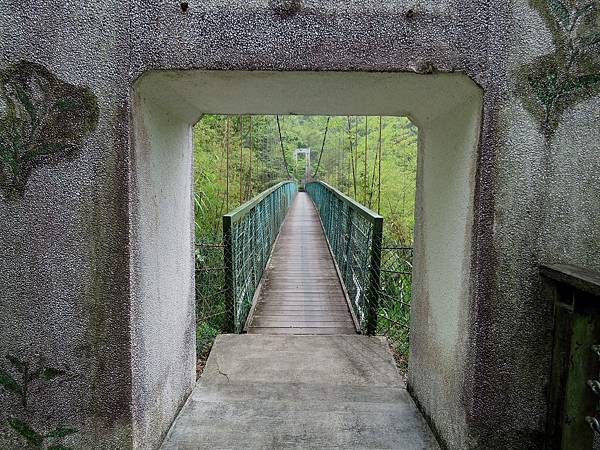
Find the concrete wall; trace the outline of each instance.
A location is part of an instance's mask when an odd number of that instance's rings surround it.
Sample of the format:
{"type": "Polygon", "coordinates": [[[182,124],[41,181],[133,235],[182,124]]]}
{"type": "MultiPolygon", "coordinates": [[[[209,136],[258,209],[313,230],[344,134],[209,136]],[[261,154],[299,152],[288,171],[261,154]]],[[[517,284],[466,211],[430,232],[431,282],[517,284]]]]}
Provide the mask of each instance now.
{"type": "MultiPolygon", "coordinates": [[[[567,68],[559,51],[568,39],[560,20],[544,0],[445,1],[305,0],[298,11],[282,11],[277,0],[191,0],[185,13],[175,0],[136,0],[126,4],[109,0],[83,3],[67,1],[19,2],[0,0],[0,70],[4,73],[21,59],[40,64],[72,88],[84,84],[95,96],[99,113],[98,124],[66,154],[37,158],[20,198],[0,198],[0,354],[11,352],[35,365],[54,366],[66,374],[32,385],[29,410],[23,411],[16,396],[0,387],[1,420],[11,415],[27,418],[35,428],[46,432],[59,423],[80,430],[64,442],[82,448],[129,448],[156,444],[190,384],[190,357],[189,277],[178,291],[158,292],[161,287],[172,288],[176,257],[153,263],[156,252],[135,240],[144,236],[158,236],[158,246],[182,254],[181,273],[189,274],[189,248],[183,240],[169,241],[159,232],[164,224],[151,214],[168,211],[187,220],[175,234],[183,238],[189,231],[189,197],[181,197],[176,207],[170,204],[171,186],[153,198],[151,188],[158,176],[154,163],[165,162],[180,192],[190,192],[182,175],[190,164],[183,149],[189,144],[188,127],[201,111],[186,97],[186,90],[202,92],[202,83],[194,77],[175,88],[176,97],[161,96],[159,110],[134,108],[131,88],[141,75],[153,69],[402,72],[419,72],[425,80],[430,72],[461,71],[484,90],[482,120],[474,179],[468,162],[473,150],[458,143],[474,138],[475,103],[456,109],[450,117],[471,125],[470,132],[448,135],[453,165],[462,176],[448,179],[459,193],[473,189],[472,204],[462,195],[456,205],[466,213],[449,224],[457,234],[473,210],[469,247],[453,244],[440,248],[440,255],[460,255],[451,269],[458,275],[445,303],[441,294],[425,296],[417,277],[410,384],[415,397],[449,448],[540,448],[543,430],[550,335],[549,304],[539,296],[538,262],[568,262],[600,270],[598,118],[600,85],[579,86],[544,115],[539,82],[552,68],[561,73],[560,85],[583,74],[600,74],[599,49],[582,51],[582,60],[567,68]],[[179,365],[169,368],[170,360],[158,357],[165,348],[185,357],[179,365]],[[142,289],[139,283],[163,268],[166,276],[152,280],[152,289],[142,289]],[[162,135],[182,144],[174,154],[159,142],[162,135]],[[177,333],[152,334],[179,323],[177,333]],[[170,123],[169,130],[154,136],[152,130],[170,123]],[[182,305],[181,312],[165,311],[168,304],[182,305]],[[160,387],[151,403],[146,396],[156,385],[160,387]],[[439,343],[443,343],[439,367],[435,363],[439,343]],[[142,140],[137,133],[146,127],[150,138],[142,140]]],[[[436,136],[426,127],[436,119],[410,109],[380,110],[364,95],[369,85],[358,83],[355,100],[362,102],[356,113],[413,113],[424,129],[424,147],[436,136]]],[[[425,217],[418,229],[425,238],[440,236],[439,216],[425,217]]],[[[242,90],[230,94],[236,112],[258,112],[242,90]]],[[[324,84],[332,93],[329,111],[351,111],[340,104],[349,92],[324,84]]],[[[8,427],[0,428],[1,447],[20,448],[23,442],[8,427]]],[[[580,36],[598,28],[597,12],[576,26],[580,36]]],[[[421,185],[427,186],[426,171],[437,164],[421,151],[421,185]]],[[[423,91],[415,105],[437,110],[428,91],[423,91]]],[[[410,101],[415,84],[397,82],[396,88],[410,101]]],[[[422,282],[445,286],[428,268],[422,282]]],[[[8,360],[2,360],[0,368],[17,376],[8,360]]],[[[147,91],[135,101],[155,101],[147,91]]],[[[6,99],[1,99],[0,116],[6,118],[6,99]]],[[[570,18],[579,3],[567,1],[570,18]]],[[[296,91],[295,101],[301,102],[306,91],[296,91]]],[[[288,91],[276,91],[278,98],[286,98],[288,91]]],[[[435,273],[436,260],[428,261],[435,273]]]]}
{"type": "MultiPolygon", "coordinates": [[[[477,153],[483,99],[482,90],[464,75],[456,74],[419,75],[402,73],[394,74],[329,72],[325,73],[285,72],[156,71],[145,74],[137,84],[152,103],[189,120],[205,112],[236,114],[244,113],[281,114],[291,111],[300,114],[359,115],[410,115],[420,128],[420,135],[415,264],[412,345],[410,376],[411,388],[433,421],[440,424],[440,432],[455,441],[464,442],[467,434],[466,414],[458,400],[462,394],[468,342],[467,336],[468,312],[471,308],[471,256],[477,153]],[[444,419],[451,413],[454,419],[447,424],[444,419]]],[[[176,148],[176,138],[167,147],[176,148]]]]}
{"type": "Polygon", "coordinates": [[[460,90],[455,87],[461,98],[449,109],[431,116],[419,127],[419,140],[413,271],[413,298],[411,308],[411,322],[409,372],[409,388],[440,434],[449,442],[466,442],[468,431],[465,412],[459,400],[464,388],[464,371],[469,370],[466,359],[469,337],[467,332],[471,308],[471,274],[474,196],[478,141],[481,124],[482,98],[477,90],[460,90]]]}
{"type": "MultiPolygon", "coordinates": [[[[132,330],[132,362],[134,441],[135,448],[156,448],[195,383],[195,363],[194,228],[194,213],[192,197],[193,168],[192,161],[192,131],[191,124],[172,114],[160,105],[147,100],[144,87],[135,90],[133,100],[133,136],[131,152],[131,173],[130,194],[131,204],[132,330]]],[[[146,89],[158,88],[146,85],[146,89]]]]}
{"type": "MultiPolygon", "coordinates": [[[[18,395],[0,386],[0,449],[23,449],[26,443],[5,422],[9,415],[24,421],[37,432],[48,432],[59,426],[72,427],[80,431],[63,441],[77,448],[126,448],[132,445],[131,420],[131,398],[129,285],[128,164],[128,107],[129,85],[128,10],[121,1],[77,2],[59,0],[39,2],[0,1],[0,69],[4,76],[10,67],[22,60],[40,64],[73,89],[83,85],[93,92],[99,113],[98,123],[74,150],[36,159],[23,193],[10,200],[0,191],[0,368],[21,382],[19,372],[4,356],[9,353],[30,366],[30,373],[46,366],[65,372],[49,380],[35,380],[29,386],[27,411],[23,407],[18,395]]],[[[70,127],[67,123],[53,123],[52,116],[44,114],[43,97],[36,94],[34,104],[37,113],[49,123],[43,135],[52,141],[70,127]]],[[[0,102],[0,114],[5,124],[7,103],[4,98],[0,102]]]]}

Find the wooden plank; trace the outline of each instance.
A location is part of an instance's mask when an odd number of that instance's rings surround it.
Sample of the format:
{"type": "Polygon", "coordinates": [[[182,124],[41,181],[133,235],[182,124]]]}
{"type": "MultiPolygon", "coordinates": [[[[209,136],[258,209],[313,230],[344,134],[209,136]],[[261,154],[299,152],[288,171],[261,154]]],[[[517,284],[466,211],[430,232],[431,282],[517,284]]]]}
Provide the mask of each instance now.
{"type": "Polygon", "coordinates": [[[287,319],[282,320],[272,319],[265,319],[258,317],[254,317],[252,328],[258,327],[273,328],[332,328],[353,327],[353,322],[349,319],[346,321],[335,320],[331,321],[325,320],[319,320],[299,321],[287,319]]]}
{"type": "Polygon", "coordinates": [[[247,333],[254,334],[274,334],[297,335],[334,335],[357,334],[354,327],[323,328],[274,328],[254,327],[250,327],[247,333]]]}
{"type": "Polygon", "coordinates": [[[261,327],[278,327],[293,326],[298,327],[311,326],[309,327],[320,326],[326,327],[335,326],[353,326],[347,315],[339,314],[333,315],[329,312],[325,312],[325,314],[321,315],[256,315],[252,326],[261,327]]]}
{"type": "Polygon", "coordinates": [[[257,314],[262,313],[273,311],[289,311],[290,313],[296,311],[341,311],[348,312],[348,307],[345,305],[338,305],[337,303],[327,304],[319,304],[305,305],[301,304],[297,305],[291,305],[284,303],[270,303],[267,305],[258,305],[255,311],[257,314]]]}
{"type": "Polygon", "coordinates": [[[255,313],[255,317],[260,318],[274,318],[277,320],[283,317],[289,317],[295,320],[301,320],[298,318],[306,318],[306,320],[318,319],[326,316],[328,319],[343,320],[347,318],[347,311],[326,311],[320,310],[314,311],[308,310],[301,310],[291,311],[287,310],[279,311],[268,311],[262,310],[255,313]]]}

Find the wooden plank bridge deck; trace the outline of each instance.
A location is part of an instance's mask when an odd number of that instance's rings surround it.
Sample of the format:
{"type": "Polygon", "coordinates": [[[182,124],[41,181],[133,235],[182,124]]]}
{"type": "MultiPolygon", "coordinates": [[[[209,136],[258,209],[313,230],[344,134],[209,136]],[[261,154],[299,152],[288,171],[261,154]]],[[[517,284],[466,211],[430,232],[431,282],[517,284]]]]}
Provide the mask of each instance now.
{"type": "Polygon", "coordinates": [[[306,193],[300,192],[296,196],[275,243],[272,255],[260,285],[255,308],[249,319],[248,333],[257,334],[356,334],[356,329],[347,302],[314,205],[306,193]]]}

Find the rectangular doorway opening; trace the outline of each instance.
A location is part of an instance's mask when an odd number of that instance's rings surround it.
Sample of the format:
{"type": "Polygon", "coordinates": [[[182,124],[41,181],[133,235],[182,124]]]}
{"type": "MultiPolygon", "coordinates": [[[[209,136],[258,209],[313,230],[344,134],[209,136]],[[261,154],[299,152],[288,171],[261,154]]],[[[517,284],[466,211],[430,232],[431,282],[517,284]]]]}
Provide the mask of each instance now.
{"type": "Polygon", "coordinates": [[[384,217],[377,334],[386,336],[401,372],[405,375],[408,369],[410,312],[417,162],[418,128],[407,117],[295,115],[221,115],[205,114],[194,127],[194,157],[195,261],[198,374],[202,371],[213,341],[217,334],[227,331],[223,229],[222,216],[284,179],[294,178],[301,184],[314,180],[321,180],[368,208],[384,217]]]}
{"type": "MultiPolygon", "coordinates": [[[[208,71],[202,70],[148,71],[134,83],[132,95],[131,214],[131,300],[133,409],[138,421],[134,434],[139,443],[169,425],[196,381],[196,316],[195,277],[196,255],[194,179],[194,126],[205,114],[229,115],[232,129],[239,115],[245,116],[244,135],[249,127],[248,115],[285,117],[284,121],[306,117],[351,117],[358,122],[359,138],[354,151],[362,152],[360,135],[365,116],[371,117],[367,127],[377,133],[379,117],[409,117],[418,127],[417,166],[414,214],[415,219],[412,264],[410,351],[407,386],[431,419],[462,413],[455,399],[463,386],[468,350],[468,317],[472,308],[472,245],[477,161],[483,99],[483,90],[466,75],[457,73],[417,74],[413,73],[208,71]]],[[[251,187],[242,183],[240,202],[257,193],[276,177],[253,178],[251,187]]],[[[300,149],[311,149],[311,166],[318,164],[319,140],[295,141],[300,149]]],[[[361,189],[360,167],[362,160],[358,159],[357,200],[375,205],[369,189],[361,189]]],[[[230,209],[239,195],[239,177],[230,186],[230,209]]],[[[323,175],[335,184],[337,172],[324,170],[323,175]]],[[[306,159],[299,158],[297,170],[306,174],[306,159]]],[[[372,175],[373,154],[370,150],[366,171],[372,175]]],[[[348,194],[350,188],[340,180],[340,188],[348,194]]],[[[327,168],[329,155],[325,152],[322,163],[327,168]]],[[[239,151],[232,141],[232,155],[239,151]]],[[[295,166],[291,152],[288,161],[295,166]]],[[[382,214],[386,204],[382,196],[382,214]]],[[[241,149],[247,153],[248,142],[241,149]]]]}

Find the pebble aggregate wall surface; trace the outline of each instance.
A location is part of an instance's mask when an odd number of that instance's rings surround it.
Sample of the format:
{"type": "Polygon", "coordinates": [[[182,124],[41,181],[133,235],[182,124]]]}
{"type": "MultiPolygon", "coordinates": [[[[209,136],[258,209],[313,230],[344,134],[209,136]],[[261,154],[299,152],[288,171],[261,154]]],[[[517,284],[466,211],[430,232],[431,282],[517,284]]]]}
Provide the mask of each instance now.
{"type": "MultiPolygon", "coordinates": [[[[28,419],[31,426],[43,432],[67,425],[78,431],[61,439],[76,448],[126,448],[133,446],[132,380],[130,324],[130,280],[128,180],[130,87],[139,76],[152,69],[410,71],[426,74],[438,71],[463,71],[485,90],[475,203],[471,299],[466,328],[465,372],[451,374],[464,389],[452,393],[448,411],[460,409],[464,423],[447,414],[429,414],[436,399],[428,396],[427,371],[409,374],[410,389],[448,448],[540,448],[543,434],[550,334],[550,304],[539,296],[538,263],[571,263],[600,271],[600,116],[600,101],[593,75],[600,72],[592,56],[567,69],[556,64],[565,48],[564,25],[580,9],[591,3],[576,33],[581,38],[600,29],[597,2],[534,0],[492,1],[254,0],[213,0],[181,2],[172,0],[136,0],[126,3],[109,0],[24,2],[1,0],[0,5],[0,71],[23,60],[39,64],[65,83],[89,88],[95,94],[99,111],[97,127],[68,157],[44,160],[32,168],[22,195],[18,200],[0,199],[0,356],[10,352],[38,367],[52,367],[64,373],[45,382],[32,381],[27,412],[13,392],[0,387],[1,421],[9,415],[28,419]],[[551,107],[552,91],[534,80],[546,79],[537,72],[549,67],[538,59],[554,61],[558,80],[566,84],[565,73],[590,77],[571,94],[577,100],[551,107]],[[539,108],[553,116],[546,121],[539,108]]],[[[0,446],[19,449],[23,439],[8,426],[0,427],[0,446]]],[[[155,429],[146,442],[158,442],[166,430],[155,429]]],[[[16,378],[17,372],[7,359],[0,366],[16,378]]],[[[413,359],[431,348],[412,348],[413,359]]],[[[6,106],[0,105],[0,115],[6,115],[6,106]]]]}
{"type": "MultiPolygon", "coordinates": [[[[61,375],[41,377],[29,383],[27,409],[13,391],[0,386],[0,448],[25,448],[28,441],[5,422],[10,415],[40,435],[62,427],[78,431],[63,437],[43,439],[43,446],[63,444],[75,448],[125,448],[131,445],[131,377],[130,373],[127,186],[129,50],[128,10],[120,1],[82,2],[69,1],[26,2],[2,1],[0,5],[0,65],[3,72],[23,61],[39,64],[72,89],[89,89],[97,99],[98,117],[94,132],[88,134],[81,144],[64,156],[40,158],[32,168],[23,191],[16,199],[0,199],[0,368],[20,383],[23,377],[5,355],[10,354],[29,367],[29,373],[48,367],[61,371],[61,375]]],[[[59,120],[43,132],[47,136],[54,134],[60,143],[69,125],[59,120]]],[[[40,94],[42,84],[33,88],[36,110],[41,111],[49,97],[40,94]]],[[[7,116],[6,100],[1,102],[0,112],[3,122],[7,116]]]]}

